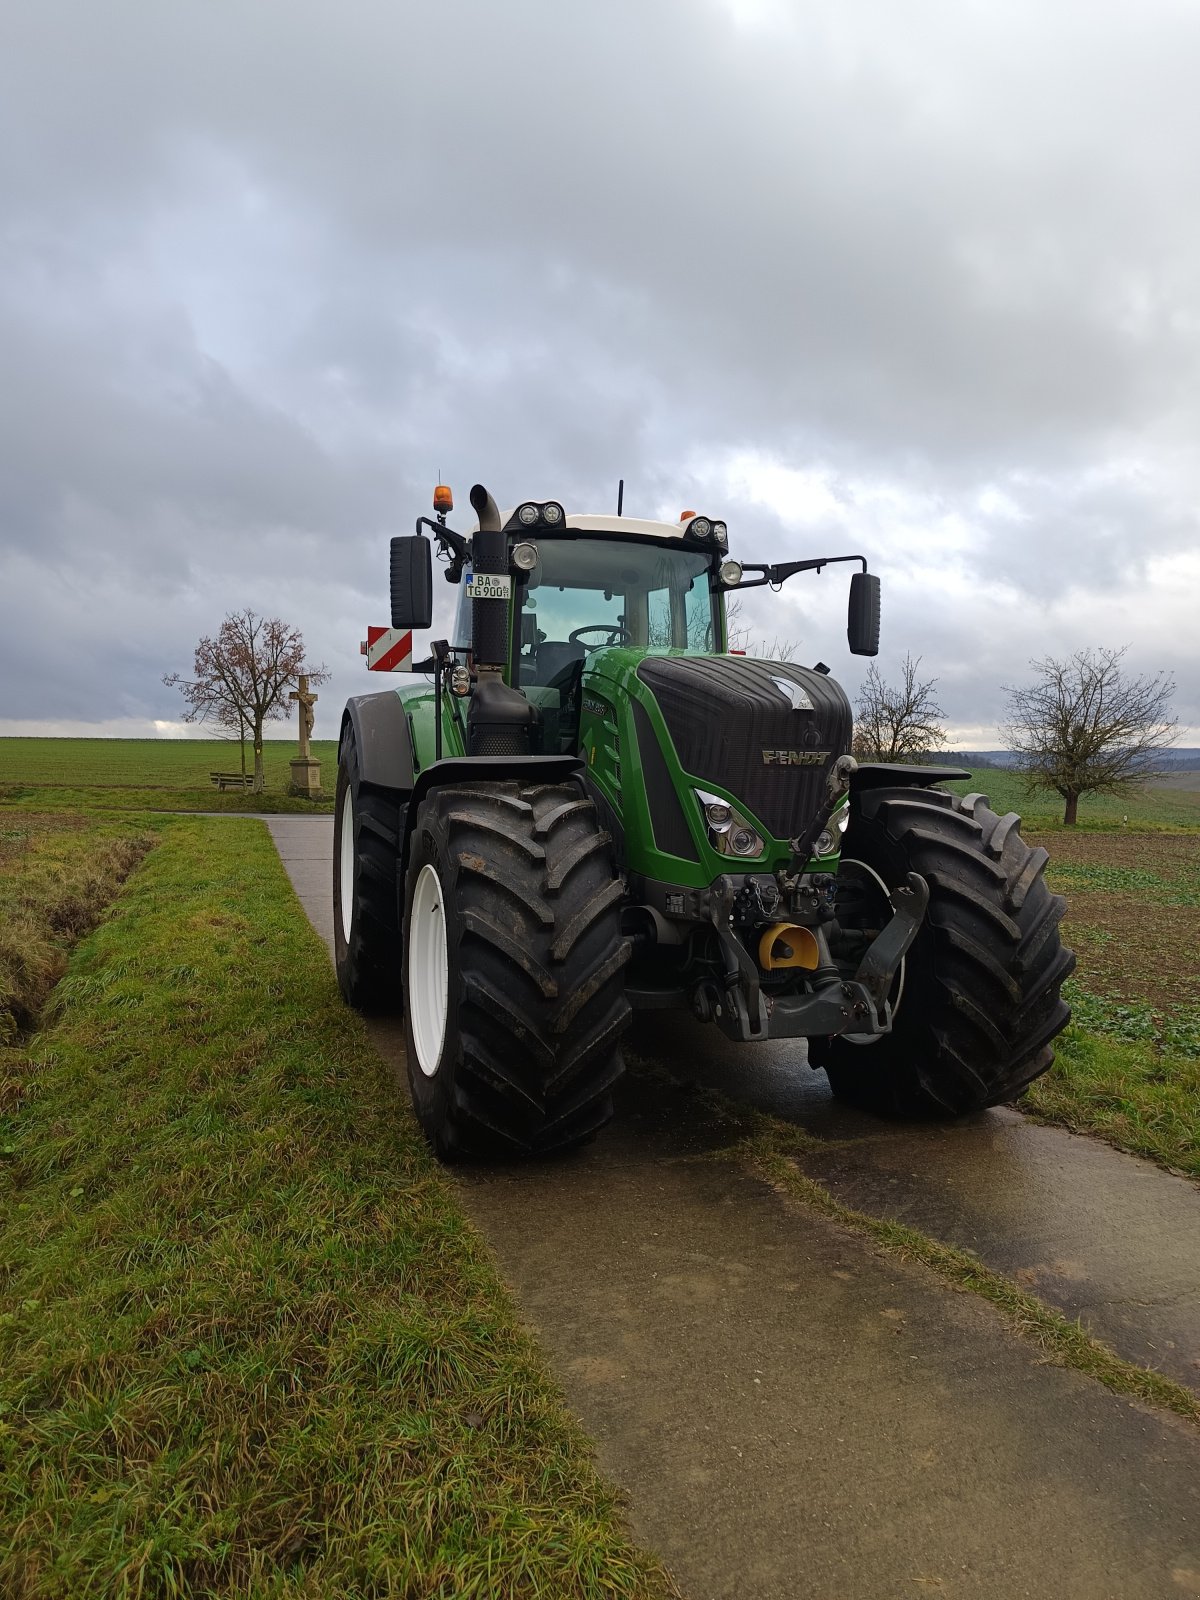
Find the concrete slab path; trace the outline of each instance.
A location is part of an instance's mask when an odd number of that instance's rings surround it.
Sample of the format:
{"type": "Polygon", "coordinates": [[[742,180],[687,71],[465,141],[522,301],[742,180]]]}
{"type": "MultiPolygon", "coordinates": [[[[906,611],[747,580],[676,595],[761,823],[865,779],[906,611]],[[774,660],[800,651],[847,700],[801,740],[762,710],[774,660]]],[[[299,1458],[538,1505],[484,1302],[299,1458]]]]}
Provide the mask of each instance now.
{"type": "MultiPolygon", "coordinates": [[[[1200,1199],[1193,1187],[1098,1145],[1001,1111],[961,1128],[900,1130],[837,1109],[821,1077],[778,1046],[736,1052],[700,1028],[661,1018],[636,1030],[616,1122],[595,1145],[568,1160],[459,1174],[463,1202],[488,1239],[612,1478],[629,1491],[634,1529],[668,1558],[690,1600],[737,1596],[880,1600],[892,1596],[1200,1597],[1200,1434],[1188,1425],[1117,1398],[1081,1375],[1048,1365],[987,1306],[776,1193],[720,1156],[728,1132],[683,1077],[801,1121],[822,1140],[815,1174],[852,1203],[968,1245],[1052,1299],[1072,1295],[1101,1332],[1115,1326],[1141,1349],[1160,1339],[1182,1371],[1200,1273],[1194,1269],[1200,1199]]],[[[265,818],[313,925],[329,943],[330,818],[265,818]]],[[[375,1024],[375,1042],[403,1081],[402,1029],[375,1024]]]]}

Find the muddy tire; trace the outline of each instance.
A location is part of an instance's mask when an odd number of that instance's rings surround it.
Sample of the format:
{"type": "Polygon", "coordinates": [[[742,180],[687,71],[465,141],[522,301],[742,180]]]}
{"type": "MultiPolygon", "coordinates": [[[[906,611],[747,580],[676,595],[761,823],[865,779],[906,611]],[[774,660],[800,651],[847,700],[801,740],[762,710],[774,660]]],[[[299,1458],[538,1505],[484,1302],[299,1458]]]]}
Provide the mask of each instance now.
{"type": "Polygon", "coordinates": [[[347,1003],[364,1012],[395,1012],[403,1003],[403,970],[398,901],[399,797],[393,790],[376,788],[362,781],[353,730],[347,728],[340,747],[335,804],[333,859],[333,910],[335,966],[340,989],[347,1003]]]}
{"type": "Polygon", "coordinates": [[[920,873],[930,885],[930,902],[925,923],[909,951],[891,994],[896,1011],[892,1033],[870,1040],[835,1039],[810,1042],[810,1060],[825,1069],[836,1098],[891,1117],[959,1117],[1014,1098],[1053,1063],[1052,1041],[1071,1018],[1059,990],[1074,966],[1074,955],[1060,943],[1059,926],[1066,903],[1045,886],[1046,850],[1029,847],[1020,835],[1018,815],[997,816],[983,795],[953,796],[937,790],[879,789],[855,795],[842,854],[851,882],[847,915],[869,929],[889,915],[884,889],[900,884],[908,870],[920,873]]]}
{"type": "Polygon", "coordinates": [[[612,1115],[612,1090],[623,1070],[619,1042],[629,1020],[623,973],[631,950],[619,927],[623,884],[614,866],[608,834],[599,829],[593,804],[573,785],[527,787],[508,782],[486,790],[461,787],[434,792],[423,802],[412,832],[405,888],[406,1026],[409,1081],[416,1114],[434,1150],[442,1159],[517,1157],[563,1149],[589,1139],[612,1115]]]}

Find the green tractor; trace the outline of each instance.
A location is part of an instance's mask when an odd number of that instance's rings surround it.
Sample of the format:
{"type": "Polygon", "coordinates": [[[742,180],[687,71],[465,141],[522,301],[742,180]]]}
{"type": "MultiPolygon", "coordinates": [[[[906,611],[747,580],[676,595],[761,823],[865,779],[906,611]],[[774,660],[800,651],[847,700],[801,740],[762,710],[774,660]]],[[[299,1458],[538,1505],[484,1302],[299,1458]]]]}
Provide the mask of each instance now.
{"type": "Polygon", "coordinates": [[[983,794],[953,795],[939,785],[970,776],[959,769],[858,763],[851,755],[852,708],[827,667],[749,658],[728,649],[726,595],[847,560],[861,565],[849,584],[848,645],[856,655],[878,651],[879,580],[856,555],[746,566],[730,558],[725,523],[690,513],[679,524],[567,513],[558,502],[526,501],[504,515],[482,485],[470,492],[478,524],[465,536],[447,526],[448,490],[435,495],[436,519],[418,518],[415,536],[391,540],[391,624],[400,630],[431,626],[433,547],[462,591],[455,631],[401,687],[349,700],[340,730],[333,879],[336,973],[346,1001],[363,1010],[404,1010],[411,1098],[427,1136],[441,1158],[545,1153],[584,1142],[609,1119],[632,1010],[680,1009],[741,1043],[801,1038],[838,1098],[884,1115],[959,1117],[1012,1098],[1052,1063],[1051,1042],[1070,1018],[1059,989],[1074,964],[1057,931],[1065,904],[1043,882],[1046,852],[1022,841],[1017,815],[997,816],[983,794]]]}

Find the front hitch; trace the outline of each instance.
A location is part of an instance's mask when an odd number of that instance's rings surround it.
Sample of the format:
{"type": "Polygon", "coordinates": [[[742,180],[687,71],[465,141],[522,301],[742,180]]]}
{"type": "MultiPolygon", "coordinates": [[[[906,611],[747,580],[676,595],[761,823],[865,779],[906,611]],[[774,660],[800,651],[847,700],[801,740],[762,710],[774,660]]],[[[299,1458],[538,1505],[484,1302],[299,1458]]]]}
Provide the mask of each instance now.
{"type": "Polygon", "coordinates": [[[800,994],[766,995],[759,985],[757,971],[737,940],[718,926],[722,944],[740,967],[740,981],[734,983],[733,960],[726,978],[726,994],[697,1011],[705,1020],[714,1019],[725,1033],[740,1042],[789,1037],[828,1037],[842,1034],[883,1035],[891,1030],[891,1012],[888,997],[898,971],[923,922],[929,902],[929,886],[922,876],[909,872],[903,884],[889,892],[894,914],[866,951],[852,980],[832,979],[814,991],[800,994]]]}

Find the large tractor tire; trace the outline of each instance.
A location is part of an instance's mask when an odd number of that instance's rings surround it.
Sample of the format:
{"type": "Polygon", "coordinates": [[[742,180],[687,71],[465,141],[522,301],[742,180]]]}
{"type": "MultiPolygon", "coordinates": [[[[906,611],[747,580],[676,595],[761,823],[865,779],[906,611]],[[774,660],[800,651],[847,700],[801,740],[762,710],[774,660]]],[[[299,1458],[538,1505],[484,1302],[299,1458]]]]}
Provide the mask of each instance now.
{"type": "Polygon", "coordinates": [[[1071,1019],[1059,989],[1076,964],[1073,953],[1061,945],[1058,928],[1066,903],[1043,882],[1047,851],[1025,844],[1016,813],[998,816],[983,795],[955,796],[937,790],[888,788],[854,795],[843,851],[838,919],[870,932],[890,916],[887,893],[914,870],[928,880],[930,900],[926,918],[892,987],[894,1018],[891,1033],[874,1037],[849,1035],[810,1043],[810,1062],[825,1069],[836,1098],[890,1117],[960,1117],[1012,1099],[1053,1063],[1052,1041],[1071,1019]]]}
{"type": "Polygon", "coordinates": [[[333,908],[335,965],[339,986],[346,1002],[363,1012],[397,1012],[403,1003],[403,969],[398,896],[399,798],[394,791],[371,786],[362,780],[353,729],[347,728],[340,748],[335,804],[333,859],[333,908]]]}
{"type": "Polygon", "coordinates": [[[408,1072],[416,1115],[440,1158],[525,1156],[564,1149],[590,1138],[612,1116],[612,1089],[624,1069],[619,1044],[631,1014],[624,993],[624,971],[631,949],[619,926],[623,884],[614,866],[608,835],[599,829],[593,804],[573,785],[527,787],[510,782],[489,789],[449,788],[428,795],[413,826],[405,888],[405,969],[408,1072]]]}

